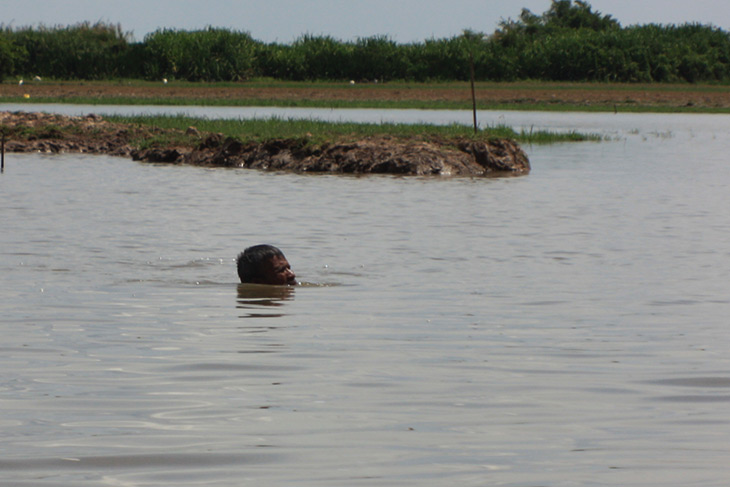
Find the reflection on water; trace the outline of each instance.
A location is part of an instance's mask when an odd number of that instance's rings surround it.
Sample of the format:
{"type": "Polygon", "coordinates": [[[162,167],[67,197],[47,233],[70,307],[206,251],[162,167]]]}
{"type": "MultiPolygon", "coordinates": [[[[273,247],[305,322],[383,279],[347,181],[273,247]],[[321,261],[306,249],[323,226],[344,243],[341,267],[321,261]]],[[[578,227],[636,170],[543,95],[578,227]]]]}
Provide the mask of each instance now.
{"type": "Polygon", "coordinates": [[[242,318],[252,318],[281,317],[285,315],[281,313],[273,313],[267,308],[284,306],[285,302],[294,298],[295,290],[295,286],[283,286],[252,284],[238,284],[238,303],[237,307],[246,311],[242,318]]]}
{"type": "Polygon", "coordinates": [[[721,486],[728,477],[729,398],[730,220],[728,208],[730,117],[656,116],[648,117],[576,116],[573,127],[562,114],[555,123],[575,129],[604,123],[611,142],[528,148],[534,168],[528,178],[474,179],[316,176],[139,164],[123,159],[70,155],[10,154],[0,181],[0,308],[3,330],[0,389],[3,486],[117,486],[364,485],[433,486],[534,485],[721,486]],[[234,258],[247,242],[270,241],[283,248],[305,283],[295,287],[239,285],[234,258]]]}
{"type": "Polygon", "coordinates": [[[238,284],[238,297],[239,304],[265,306],[281,306],[285,302],[293,298],[296,288],[295,286],[279,286],[252,284],[238,284]]]}

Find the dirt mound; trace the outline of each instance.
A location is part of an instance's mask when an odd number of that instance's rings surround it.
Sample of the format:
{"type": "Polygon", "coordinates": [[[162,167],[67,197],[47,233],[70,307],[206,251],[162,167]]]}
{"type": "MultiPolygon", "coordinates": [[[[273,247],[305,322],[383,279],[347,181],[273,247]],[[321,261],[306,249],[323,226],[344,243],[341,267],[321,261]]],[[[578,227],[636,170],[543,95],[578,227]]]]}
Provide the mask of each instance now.
{"type": "Polygon", "coordinates": [[[515,141],[501,139],[486,141],[467,140],[409,139],[387,136],[377,136],[356,140],[319,145],[312,144],[306,139],[276,139],[263,142],[245,142],[218,134],[202,134],[193,128],[188,129],[188,135],[199,142],[193,145],[145,149],[138,149],[133,142],[168,132],[153,128],[111,123],[96,115],[77,117],[25,112],[0,112],[0,127],[9,139],[5,146],[7,152],[78,152],[132,157],[136,161],[163,163],[186,164],[316,173],[334,173],[477,176],[483,175],[526,174],[531,170],[528,158],[515,141]]]}
{"type": "Polygon", "coordinates": [[[0,112],[0,130],[6,137],[5,148],[6,152],[34,152],[55,153],[70,152],[113,155],[130,157],[135,148],[132,141],[162,133],[159,129],[111,123],[97,115],[91,114],[84,116],[66,116],[53,114],[30,112],[0,112]]]}
{"type": "Polygon", "coordinates": [[[316,173],[320,172],[335,173],[366,174],[374,173],[412,175],[486,175],[499,173],[526,174],[530,168],[528,158],[515,142],[501,139],[487,142],[465,140],[446,142],[427,140],[406,140],[385,136],[370,137],[346,143],[338,143],[315,147],[310,146],[306,140],[290,139],[277,139],[259,143],[243,143],[235,139],[212,135],[207,138],[196,148],[191,150],[169,149],[153,149],[132,152],[133,159],[140,161],[234,167],[316,173]]]}

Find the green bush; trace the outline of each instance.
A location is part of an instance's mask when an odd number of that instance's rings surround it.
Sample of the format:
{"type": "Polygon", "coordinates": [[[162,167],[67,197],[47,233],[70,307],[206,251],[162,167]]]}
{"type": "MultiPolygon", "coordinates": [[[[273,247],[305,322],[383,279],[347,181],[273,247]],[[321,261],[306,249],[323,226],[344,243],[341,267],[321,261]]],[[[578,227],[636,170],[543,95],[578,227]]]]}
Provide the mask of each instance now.
{"type": "Polygon", "coordinates": [[[127,35],[123,33],[119,25],[101,23],[91,24],[87,22],[72,26],[49,28],[42,26],[38,28],[25,28],[14,31],[7,31],[8,37],[21,55],[17,58],[14,68],[14,74],[30,76],[35,75],[63,79],[108,79],[122,76],[120,61],[128,49],[127,35]]]}
{"type": "Polygon", "coordinates": [[[17,62],[24,57],[19,47],[12,42],[6,29],[0,30],[0,83],[7,77],[17,73],[16,66],[17,62]]]}
{"type": "Polygon", "coordinates": [[[142,51],[142,71],[145,77],[151,79],[159,79],[166,78],[193,81],[239,81],[247,79],[254,74],[254,66],[256,43],[248,33],[234,32],[217,28],[209,28],[204,30],[195,31],[159,30],[146,37],[142,51]]]}

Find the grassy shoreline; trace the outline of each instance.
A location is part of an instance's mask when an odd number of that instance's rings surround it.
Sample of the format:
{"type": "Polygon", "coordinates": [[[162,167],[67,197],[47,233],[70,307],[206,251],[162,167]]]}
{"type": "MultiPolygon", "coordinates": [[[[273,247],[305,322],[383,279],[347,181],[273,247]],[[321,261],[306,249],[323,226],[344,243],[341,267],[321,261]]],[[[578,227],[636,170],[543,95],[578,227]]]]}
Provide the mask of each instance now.
{"type": "Polygon", "coordinates": [[[41,141],[96,141],[118,139],[136,149],[180,147],[195,148],[210,134],[233,138],[243,143],[265,143],[275,140],[298,141],[302,146],[320,147],[332,144],[346,144],[374,138],[405,142],[427,141],[446,146],[457,145],[464,141],[486,142],[508,139],[521,144],[543,144],[592,141],[597,142],[605,139],[601,134],[524,129],[518,132],[508,126],[494,125],[481,129],[475,134],[471,126],[459,124],[441,125],[430,124],[333,122],[308,119],[285,119],[276,117],[253,119],[220,119],[182,115],[107,115],[102,118],[95,115],[70,117],[33,112],[3,112],[0,106],[0,132],[10,140],[41,141]]]}
{"type": "MultiPolygon", "coordinates": [[[[299,139],[315,145],[380,136],[387,136],[403,139],[440,139],[446,141],[461,139],[486,140],[493,139],[512,139],[524,144],[545,144],[565,142],[599,141],[604,139],[598,134],[571,132],[564,133],[540,130],[532,131],[523,130],[518,132],[509,127],[502,125],[490,126],[474,134],[472,126],[456,124],[447,125],[417,124],[333,122],[312,120],[271,118],[261,119],[213,119],[176,115],[142,116],[106,116],[105,119],[114,123],[142,126],[157,127],[170,133],[187,131],[191,126],[200,132],[217,133],[236,138],[244,142],[260,142],[275,139],[299,139]]],[[[140,148],[154,145],[169,145],[170,141],[150,139],[145,141],[139,141],[140,148]]]]}

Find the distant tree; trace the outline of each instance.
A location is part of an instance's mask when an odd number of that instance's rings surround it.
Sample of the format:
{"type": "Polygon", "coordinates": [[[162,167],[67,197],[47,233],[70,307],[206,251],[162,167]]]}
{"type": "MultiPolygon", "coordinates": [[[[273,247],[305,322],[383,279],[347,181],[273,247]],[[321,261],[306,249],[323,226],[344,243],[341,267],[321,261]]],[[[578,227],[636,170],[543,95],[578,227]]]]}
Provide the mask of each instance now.
{"type": "Polygon", "coordinates": [[[577,0],[574,2],[570,0],[553,0],[550,8],[542,17],[543,24],[548,28],[558,28],[579,29],[583,28],[600,31],[621,27],[619,23],[609,15],[603,15],[599,12],[594,12],[588,1],[577,0]]]}
{"type": "Polygon", "coordinates": [[[550,9],[541,15],[536,15],[528,9],[523,9],[518,20],[507,19],[500,22],[499,29],[494,33],[494,38],[507,46],[516,43],[519,38],[526,38],[542,37],[566,30],[588,29],[595,31],[604,31],[612,29],[620,29],[620,24],[609,15],[605,15],[593,10],[588,2],[581,0],[553,0],[550,9]]]}

